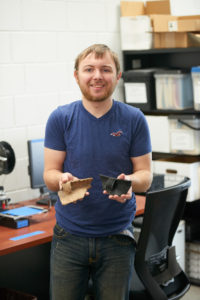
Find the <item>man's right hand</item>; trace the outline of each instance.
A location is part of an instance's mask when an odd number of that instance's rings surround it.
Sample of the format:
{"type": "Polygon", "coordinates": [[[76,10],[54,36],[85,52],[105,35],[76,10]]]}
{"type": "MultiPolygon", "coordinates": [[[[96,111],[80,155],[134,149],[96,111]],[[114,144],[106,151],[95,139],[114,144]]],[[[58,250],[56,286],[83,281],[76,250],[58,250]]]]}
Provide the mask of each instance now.
{"type": "Polygon", "coordinates": [[[71,174],[72,173],[67,172],[66,173],[62,173],[59,181],[59,187],[61,191],[62,189],[62,184],[67,182],[70,181],[78,180],[79,179],[71,174]]]}

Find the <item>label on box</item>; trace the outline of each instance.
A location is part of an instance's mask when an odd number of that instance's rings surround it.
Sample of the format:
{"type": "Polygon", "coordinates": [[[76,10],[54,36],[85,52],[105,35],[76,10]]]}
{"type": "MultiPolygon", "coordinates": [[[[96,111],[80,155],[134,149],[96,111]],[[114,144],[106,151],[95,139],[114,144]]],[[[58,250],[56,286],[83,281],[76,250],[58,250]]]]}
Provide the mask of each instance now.
{"type": "Polygon", "coordinates": [[[177,21],[168,21],[168,29],[170,32],[175,31],[179,30],[178,29],[178,25],[177,21]]]}
{"type": "Polygon", "coordinates": [[[146,87],[145,83],[135,83],[129,82],[131,83],[125,83],[125,89],[126,103],[147,103],[147,98],[146,87]]]}
{"type": "Polygon", "coordinates": [[[174,150],[181,150],[190,151],[194,150],[194,139],[193,132],[188,130],[172,130],[171,135],[171,149],[174,150]]]}
{"type": "Polygon", "coordinates": [[[197,85],[194,85],[194,101],[196,104],[200,104],[200,79],[198,80],[196,80],[195,84],[197,85]]]}

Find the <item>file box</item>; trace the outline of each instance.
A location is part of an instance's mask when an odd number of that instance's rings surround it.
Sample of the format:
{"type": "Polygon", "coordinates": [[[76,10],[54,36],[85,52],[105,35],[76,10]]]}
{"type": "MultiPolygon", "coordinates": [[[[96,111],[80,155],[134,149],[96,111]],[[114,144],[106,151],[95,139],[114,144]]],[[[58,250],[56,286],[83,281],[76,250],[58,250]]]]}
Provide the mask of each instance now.
{"type": "Polygon", "coordinates": [[[200,243],[199,241],[195,241],[191,243],[186,243],[186,271],[189,278],[191,282],[195,283],[199,285],[200,281],[200,243]]]}
{"type": "Polygon", "coordinates": [[[168,158],[165,159],[153,160],[153,172],[157,174],[161,174],[170,175],[169,179],[176,183],[176,177],[184,176],[189,177],[191,180],[191,185],[188,190],[187,201],[192,201],[196,200],[200,198],[200,184],[199,186],[200,178],[200,163],[196,158],[188,156],[177,156],[168,158]]]}
{"type": "Polygon", "coordinates": [[[170,152],[173,153],[185,154],[194,155],[199,155],[200,153],[200,119],[198,116],[194,115],[184,115],[176,116],[171,115],[170,117],[169,115],[169,123],[170,145],[170,152]]]}
{"type": "Polygon", "coordinates": [[[155,69],[139,69],[137,70],[129,70],[124,72],[123,75],[124,84],[125,96],[125,102],[129,104],[131,104],[142,109],[155,109],[156,107],[155,96],[155,80],[153,74],[154,76],[155,69]]]}
{"type": "Polygon", "coordinates": [[[166,116],[160,116],[146,115],[146,119],[148,123],[149,128],[151,137],[152,150],[153,152],[164,153],[168,153],[170,152],[170,148],[169,129],[169,124],[168,117],[166,116]]]}
{"type": "Polygon", "coordinates": [[[180,70],[170,70],[162,72],[157,72],[154,74],[156,81],[156,105],[157,109],[162,109],[181,110],[191,108],[193,107],[193,98],[192,85],[192,81],[190,73],[185,73],[180,70]]]}
{"type": "Polygon", "coordinates": [[[200,110],[200,66],[195,66],[197,67],[192,67],[191,71],[193,87],[194,102],[194,106],[195,110],[200,110]]]}

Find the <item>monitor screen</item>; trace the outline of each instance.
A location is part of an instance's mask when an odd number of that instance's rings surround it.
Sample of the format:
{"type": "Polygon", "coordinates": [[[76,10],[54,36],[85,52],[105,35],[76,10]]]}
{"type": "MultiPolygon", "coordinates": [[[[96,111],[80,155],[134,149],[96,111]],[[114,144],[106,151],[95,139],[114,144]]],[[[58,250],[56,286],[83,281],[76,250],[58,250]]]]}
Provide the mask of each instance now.
{"type": "Polygon", "coordinates": [[[43,180],[44,160],[44,139],[31,139],[33,140],[28,140],[28,151],[29,161],[29,165],[28,169],[30,177],[31,188],[35,189],[38,188],[44,188],[45,186],[44,180],[43,180]]]}

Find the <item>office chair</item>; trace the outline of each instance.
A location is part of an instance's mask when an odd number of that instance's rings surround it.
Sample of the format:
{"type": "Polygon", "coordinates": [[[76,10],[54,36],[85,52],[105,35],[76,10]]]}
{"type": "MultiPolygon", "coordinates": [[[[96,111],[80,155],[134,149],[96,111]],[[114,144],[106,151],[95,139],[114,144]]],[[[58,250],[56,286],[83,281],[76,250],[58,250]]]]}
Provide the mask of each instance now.
{"type": "Polygon", "coordinates": [[[188,291],[190,284],[186,275],[179,265],[176,259],[175,246],[172,246],[173,239],[184,210],[188,189],[191,183],[189,178],[184,178],[179,184],[166,188],[147,192],[146,197],[146,202],[142,225],[136,250],[135,261],[131,285],[130,295],[129,300],[175,300],[179,299],[188,291]]]}
{"type": "MultiPolygon", "coordinates": [[[[153,178],[151,186],[147,192],[138,193],[136,194],[146,196],[146,193],[152,191],[156,190],[160,190],[160,189],[164,188],[166,179],[168,177],[164,174],[159,174],[153,173],[153,178]]],[[[136,241],[137,241],[139,237],[139,233],[140,233],[143,221],[143,214],[138,215],[140,216],[135,216],[134,220],[133,221],[133,225],[135,229],[135,237],[136,241]]]]}
{"type": "MultiPolygon", "coordinates": [[[[146,202],[140,234],[136,249],[134,268],[130,287],[129,300],[175,300],[179,299],[188,291],[190,284],[186,275],[179,265],[176,259],[175,246],[172,246],[172,241],[184,210],[188,189],[190,185],[190,179],[185,177],[180,183],[171,187],[160,189],[156,191],[148,191],[146,195],[146,202]]],[[[89,283],[88,296],[86,299],[95,299],[93,295],[92,282],[90,279],[89,283]]]]}

